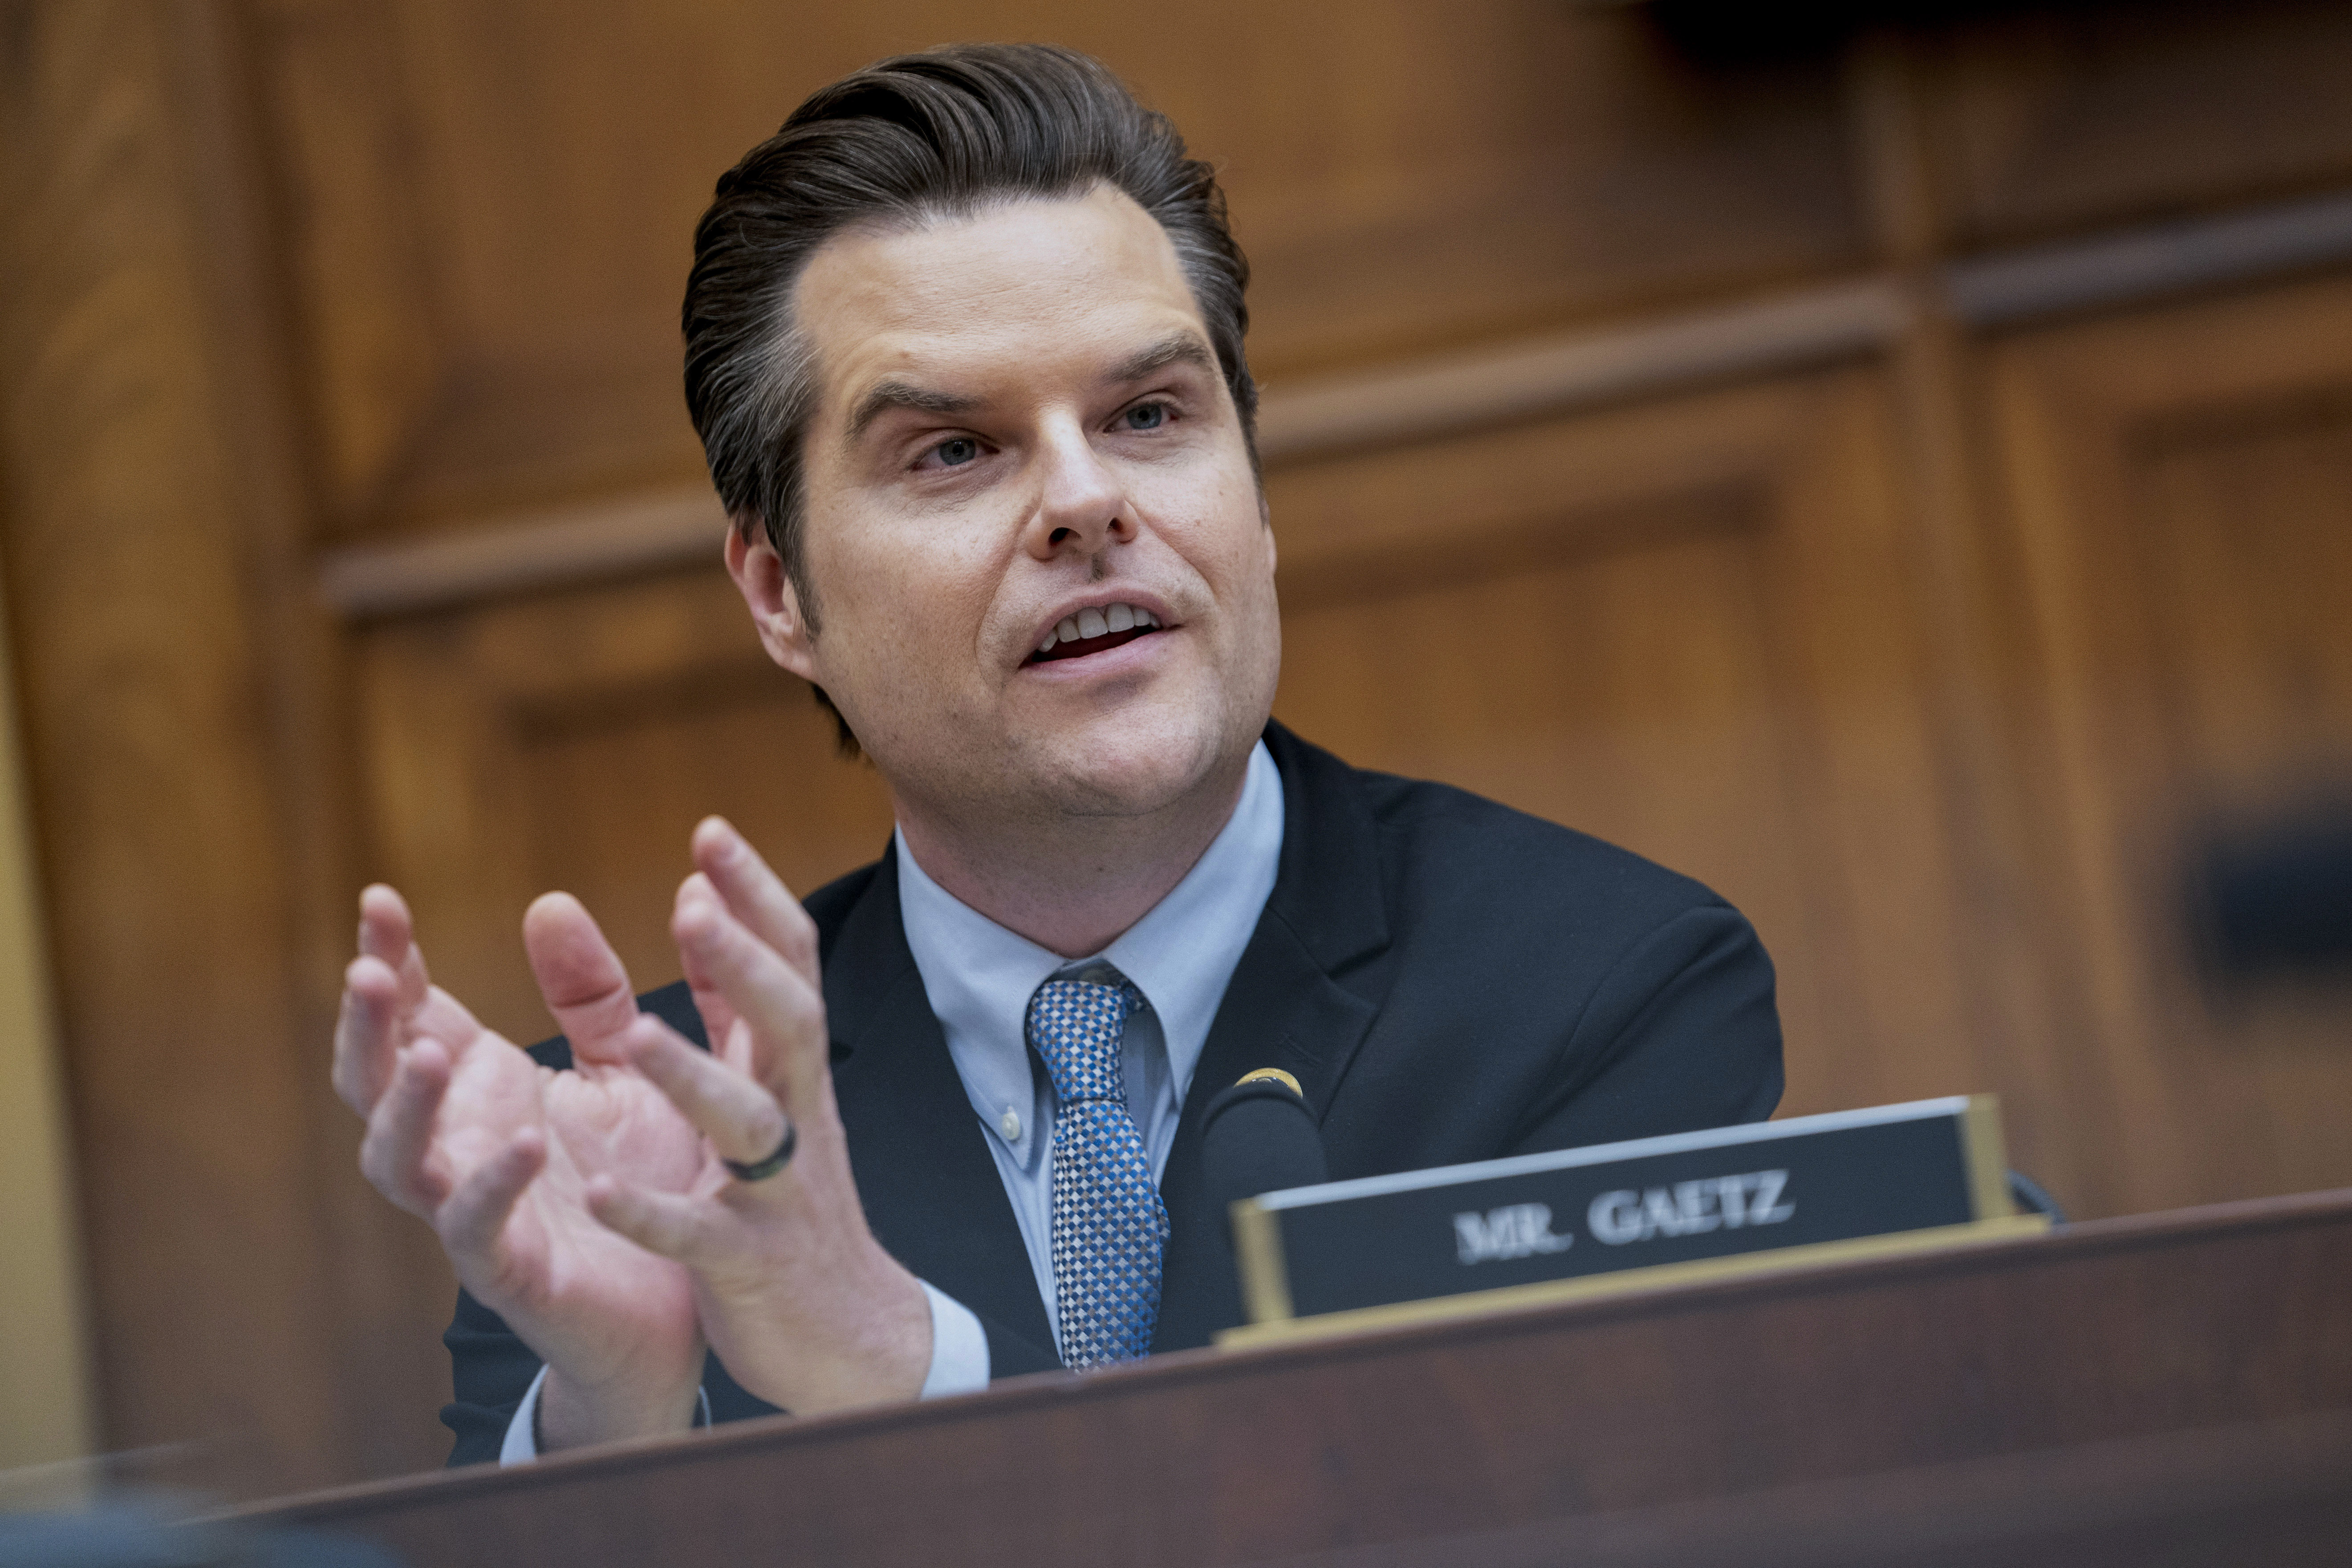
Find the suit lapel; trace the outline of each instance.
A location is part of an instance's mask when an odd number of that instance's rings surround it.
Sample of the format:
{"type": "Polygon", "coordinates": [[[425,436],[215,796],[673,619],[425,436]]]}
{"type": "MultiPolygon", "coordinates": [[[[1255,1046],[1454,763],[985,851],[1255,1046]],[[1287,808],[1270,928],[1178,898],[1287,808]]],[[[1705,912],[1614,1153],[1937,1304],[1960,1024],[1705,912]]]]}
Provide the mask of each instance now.
{"type": "MultiPolygon", "coordinates": [[[[1171,1219],[1154,1351],[1195,1347],[1242,1319],[1227,1220],[1208,1198],[1201,1165],[1201,1117],[1209,1100],[1247,1070],[1274,1066],[1293,1074],[1319,1121],[1370,1028],[1386,989],[1388,938],[1376,826],[1347,764],[1270,723],[1265,737],[1284,779],[1286,833],[1276,886],[1225,993],[1192,1080],[1160,1188],[1171,1219]]],[[[825,956],[824,989],[833,1028],[835,1089],[868,1221],[881,1243],[910,1270],[1034,1344],[1050,1349],[1054,1342],[1016,1220],[905,940],[894,848],[878,865],[825,956]]]]}
{"type": "Polygon", "coordinates": [[[1201,1118],[1208,1101],[1245,1072],[1271,1066],[1293,1074],[1319,1121],[1379,1010],[1387,972],[1378,961],[1388,946],[1376,828],[1347,765],[1270,723],[1265,736],[1285,785],[1285,837],[1276,887],[1228,985],[1192,1080],[1160,1188],[1171,1221],[1153,1350],[1167,1351],[1207,1343],[1216,1331],[1242,1321],[1227,1220],[1209,1197],[1201,1163],[1201,1118]]]}
{"type": "Polygon", "coordinates": [[[894,851],[886,855],[825,958],[824,988],[832,1028],[835,1095],[848,1137],[858,1190],[874,1235],[902,1265],[983,1317],[1050,1351],[1053,1340],[1024,1242],[991,1154],[905,940],[894,851]]]}

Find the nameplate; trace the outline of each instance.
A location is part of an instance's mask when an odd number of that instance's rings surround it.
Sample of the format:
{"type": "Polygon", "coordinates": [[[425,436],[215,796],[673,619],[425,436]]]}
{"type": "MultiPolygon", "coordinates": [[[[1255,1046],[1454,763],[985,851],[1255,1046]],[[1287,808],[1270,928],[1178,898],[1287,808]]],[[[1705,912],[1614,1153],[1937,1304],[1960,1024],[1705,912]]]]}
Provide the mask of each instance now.
{"type": "Polygon", "coordinates": [[[2043,1227],[2041,1216],[2017,1217],[2011,1199],[1995,1098],[1952,1098],[1753,1124],[1294,1189],[1234,1204],[1236,1254],[1250,1324],[1220,1338],[1234,1343],[1281,1336],[1316,1322],[1338,1328],[1559,1299],[1802,1261],[2006,1236],[2043,1227]]]}

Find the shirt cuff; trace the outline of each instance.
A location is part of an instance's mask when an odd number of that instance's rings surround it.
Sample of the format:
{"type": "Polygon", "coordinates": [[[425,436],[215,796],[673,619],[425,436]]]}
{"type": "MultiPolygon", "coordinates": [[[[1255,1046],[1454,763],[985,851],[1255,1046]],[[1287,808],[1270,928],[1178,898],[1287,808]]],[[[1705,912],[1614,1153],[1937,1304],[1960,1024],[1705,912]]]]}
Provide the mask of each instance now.
{"type": "MultiPolygon", "coordinates": [[[[991,1362],[984,1331],[972,1311],[927,1282],[921,1282],[931,1314],[933,1352],[919,1397],[925,1399],[978,1391],[989,1383],[991,1362]]],[[[548,1370],[543,1364],[530,1384],[505,1434],[499,1462],[505,1465],[531,1461],[539,1457],[536,1442],[536,1409],[548,1370]]],[[[712,1417],[707,1390],[698,1389],[697,1427],[710,1426],[712,1417]]]]}
{"type": "Polygon", "coordinates": [[[960,1302],[922,1280],[931,1312],[932,1349],[930,1363],[919,1398],[927,1399],[978,1391],[988,1386],[991,1364],[986,1335],[977,1317],[960,1302]]]}
{"type": "MultiPolygon", "coordinates": [[[[536,1409],[548,1370],[543,1364],[530,1384],[506,1432],[498,1462],[502,1466],[532,1461],[539,1458],[536,1443],[536,1409]]],[[[708,1392],[698,1387],[695,1427],[704,1427],[713,1424],[708,1392]]]]}

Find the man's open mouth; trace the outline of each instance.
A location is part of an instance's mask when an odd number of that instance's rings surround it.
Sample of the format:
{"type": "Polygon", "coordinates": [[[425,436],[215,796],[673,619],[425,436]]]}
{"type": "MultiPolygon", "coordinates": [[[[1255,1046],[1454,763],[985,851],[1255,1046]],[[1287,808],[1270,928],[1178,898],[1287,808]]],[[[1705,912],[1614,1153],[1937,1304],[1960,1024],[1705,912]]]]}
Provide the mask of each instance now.
{"type": "Polygon", "coordinates": [[[1149,611],[1119,603],[1098,609],[1089,608],[1061,621],[1026,662],[1035,663],[1084,657],[1113,648],[1161,629],[1155,616],[1149,611]]]}

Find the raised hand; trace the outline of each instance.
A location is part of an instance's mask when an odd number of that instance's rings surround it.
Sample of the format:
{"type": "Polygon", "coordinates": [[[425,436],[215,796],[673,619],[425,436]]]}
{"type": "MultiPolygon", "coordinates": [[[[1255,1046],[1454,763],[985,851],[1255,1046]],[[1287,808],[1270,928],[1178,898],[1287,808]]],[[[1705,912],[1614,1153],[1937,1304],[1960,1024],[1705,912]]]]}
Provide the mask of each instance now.
{"type": "Polygon", "coordinates": [[[588,1198],[600,1219],[648,1249],[687,1266],[702,1329],[742,1386],[783,1408],[805,1414],[917,1394],[930,1360],[930,1312],[919,1283],[878,1245],[866,1225],[833,1092],[814,923],[751,847],[722,819],[709,818],[694,834],[695,873],[679,889],[672,930],[715,1050],[706,1055],[665,1027],[638,1028],[627,1037],[633,1060],[706,1135],[714,1155],[688,1190],[665,1189],[618,1172],[591,1181],[588,1198]],[[788,1116],[797,1133],[796,1152],[783,1172],[759,1181],[737,1181],[720,1161],[758,1162],[776,1149],[788,1116]]]}
{"type": "Polygon", "coordinates": [[[617,1181],[647,1194],[676,1194],[694,1185],[709,1163],[699,1132],[633,1063],[647,1035],[668,1032],[637,1012],[625,972],[583,909],[565,894],[537,900],[525,917],[525,943],[544,997],[572,1046],[576,1071],[543,1069],[430,981],[404,901],[382,885],[362,893],[359,955],[349,967],[335,1041],[334,1086],[368,1123],[360,1163],[372,1183],[396,1204],[433,1224],[462,1282],[550,1364],[541,1426],[549,1447],[685,1427],[691,1421],[705,1346],[686,1269],[610,1230],[590,1209],[591,1187],[617,1181]]]}

